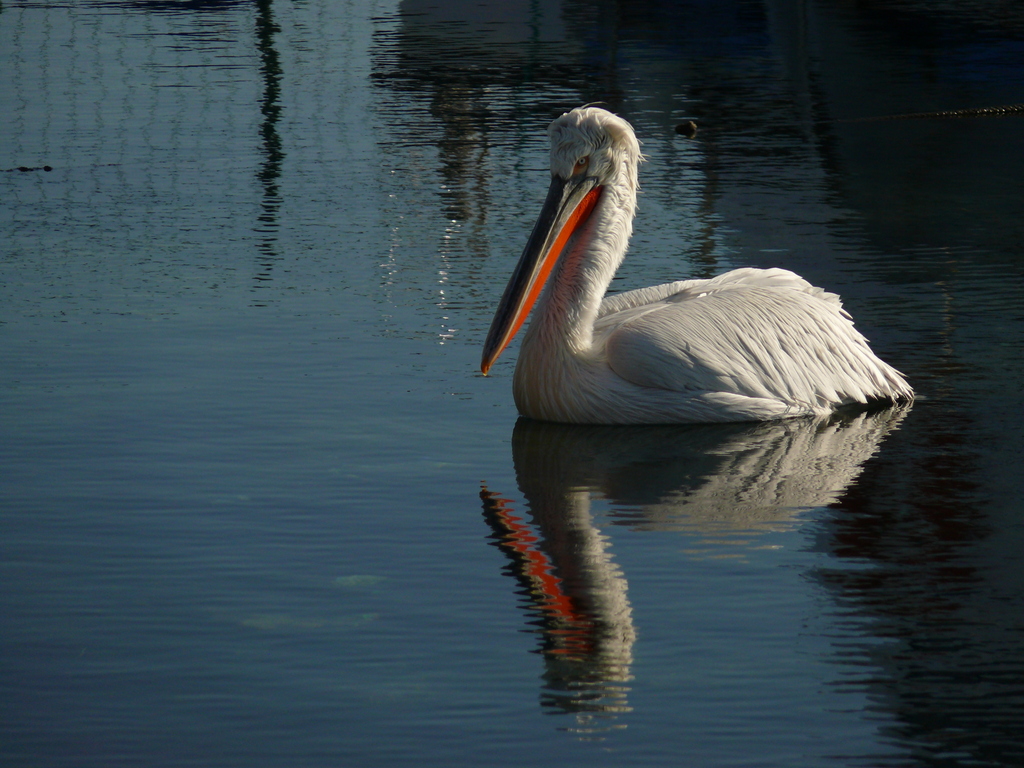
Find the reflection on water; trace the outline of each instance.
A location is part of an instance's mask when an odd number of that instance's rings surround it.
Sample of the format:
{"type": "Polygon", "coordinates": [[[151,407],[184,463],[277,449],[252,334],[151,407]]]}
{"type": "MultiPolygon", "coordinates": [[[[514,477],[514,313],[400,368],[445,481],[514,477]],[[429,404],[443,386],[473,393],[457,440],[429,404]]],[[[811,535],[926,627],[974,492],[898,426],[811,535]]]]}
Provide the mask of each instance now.
{"type": "Polygon", "coordinates": [[[845,493],[884,438],[901,423],[910,406],[837,414],[827,419],[806,419],[751,425],[609,427],[557,424],[518,419],[512,437],[512,452],[518,486],[529,512],[529,520],[516,510],[516,503],[485,487],[481,492],[485,519],[491,527],[493,542],[512,560],[505,572],[516,579],[539,634],[544,666],[541,707],[577,716],[573,731],[590,733],[611,727],[619,714],[632,711],[628,701],[633,646],[637,635],[627,594],[629,582],[611,558],[610,540],[595,524],[590,501],[599,497],[612,503],[611,523],[649,531],[681,530],[719,536],[724,532],[753,535],[793,524],[803,511],[833,504],[845,493]]]}
{"type": "Polygon", "coordinates": [[[807,573],[833,606],[834,626],[831,659],[837,670],[832,686],[843,693],[867,695],[869,713],[894,719],[882,729],[882,737],[905,746],[913,765],[935,766],[954,765],[1014,766],[1024,764],[1021,726],[1024,721],[1024,634],[1020,608],[1024,569],[1019,550],[1019,497],[1001,499],[984,483],[986,455],[982,448],[965,444],[964,436],[976,431],[979,414],[945,396],[917,408],[927,408],[928,419],[909,419],[900,436],[910,442],[895,456],[884,450],[817,531],[818,546],[830,556],[807,573]],[[996,528],[1000,507],[1010,512],[1017,522],[996,528]]]}
{"type": "Polygon", "coordinates": [[[260,111],[264,119],[260,125],[261,149],[264,159],[256,175],[264,190],[257,230],[262,235],[257,247],[262,255],[255,278],[257,288],[261,281],[270,280],[273,266],[278,257],[276,250],[278,212],[282,201],[278,184],[285,156],[282,140],[277,127],[280,119],[282,108],[280,103],[282,71],[279,55],[274,44],[274,36],[281,30],[274,20],[272,0],[256,0],[256,32],[255,37],[260,58],[260,74],[263,80],[263,92],[260,99],[260,111]]]}
{"type": "Polygon", "coordinates": [[[802,511],[834,503],[861,471],[863,463],[875,453],[881,440],[901,422],[908,410],[902,407],[870,412],[839,413],[826,420],[794,420],[728,427],[700,425],[681,429],[671,427],[607,429],[559,430],[553,425],[529,422],[516,432],[517,456],[534,455],[533,472],[556,472],[566,486],[585,487],[614,503],[613,520],[617,524],[648,530],[689,530],[716,535],[733,531],[770,530],[790,525],[802,511]]]}
{"type": "Polygon", "coordinates": [[[516,578],[535,618],[529,623],[538,627],[544,664],[541,705],[549,711],[576,714],[575,733],[595,733],[607,729],[614,714],[632,711],[627,700],[635,632],[627,592],[628,584],[607,551],[608,539],[594,526],[587,497],[574,493],[548,505],[540,501],[530,505],[531,521],[527,522],[516,512],[514,503],[485,489],[481,491],[485,519],[493,530],[492,539],[512,561],[505,572],[516,578]]]}

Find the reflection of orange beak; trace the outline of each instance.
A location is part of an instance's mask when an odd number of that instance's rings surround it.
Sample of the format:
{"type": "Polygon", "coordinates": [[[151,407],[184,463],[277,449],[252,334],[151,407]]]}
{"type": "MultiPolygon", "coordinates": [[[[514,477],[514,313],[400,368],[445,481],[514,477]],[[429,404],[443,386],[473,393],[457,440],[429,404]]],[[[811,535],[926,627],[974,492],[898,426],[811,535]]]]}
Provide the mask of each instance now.
{"type": "Polygon", "coordinates": [[[535,531],[513,512],[511,501],[500,497],[483,486],[479,495],[483,502],[485,515],[499,536],[498,543],[516,563],[518,575],[529,584],[532,599],[546,617],[557,622],[553,646],[545,651],[550,654],[577,658],[593,649],[590,631],[594,622],[576,607],[572,599],[564,590],[561,578],[555,575],[555,563],[541,550],[542,540],[535,531]]]}
{"type": "Polygon", "coordinates": [[[540,215],[521,257],[510,279],[497,309],[484,346],[481,369],[485,375],[525,321],[569,238],[590,217],[603,189],[594,177],[574,176],[567,182],[554,176],[540,215]]]}

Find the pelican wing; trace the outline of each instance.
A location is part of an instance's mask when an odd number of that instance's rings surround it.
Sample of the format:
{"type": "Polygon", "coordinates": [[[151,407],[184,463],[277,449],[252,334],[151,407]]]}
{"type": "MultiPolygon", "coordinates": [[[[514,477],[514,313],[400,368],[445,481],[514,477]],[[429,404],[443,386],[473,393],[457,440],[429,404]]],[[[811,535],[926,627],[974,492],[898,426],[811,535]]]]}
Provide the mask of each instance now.
{"type": "Polygon", "coordinates": [[[863,337],[855,328],[836,297],[783,270],[738,270],[708,281],[686,281],[616,296],[594,327],[602,340],[608,365],[621,378],[643,387],[774,401],[810,411],[877,399],[910,397],[910,390],[899,373],[874,356],[863,337]],[[643,292],[661,296],[652,302],[643,292]]]}
{"type": "MultiPolygon", "coordinates": [[[[838,295],[824,291],[793,272],[778,268],[765,269],[751,268],[739,268],[709,279],[699,279],[683,280],[644,288],[605,297],[600,306],[599,317],[630,309],[648,306],[657,302],[666,301],[676,303],[722,291],[753,287],[787,289],[816,296],[840,309],[842,305],[838,295]]],[[[844,310],[843,316],[850,317],[844,310]]]]}

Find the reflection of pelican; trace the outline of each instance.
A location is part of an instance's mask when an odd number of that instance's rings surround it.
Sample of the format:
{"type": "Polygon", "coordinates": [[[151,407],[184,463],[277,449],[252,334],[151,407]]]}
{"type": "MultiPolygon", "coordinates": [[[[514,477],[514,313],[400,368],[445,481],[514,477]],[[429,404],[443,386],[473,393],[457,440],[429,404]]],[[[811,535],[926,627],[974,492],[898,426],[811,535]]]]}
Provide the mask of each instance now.
{"type": "Polygon", "coordinates": [[[577,731],[602,730],[599,721],[630,710],[626,699],[635,634],[627,592],[627,583],[607,551],[607,540],[593,524],[586,493],[561,496],[531,499],[532,525],[516,514],[511,502],[483,489],[481,493],[486,519],[494,531],[496,542],[512,561],[511,573],[519,580],[530,600],[542,638],[541,650],[545,660],[543,706],[551,711],[577,714],[577,731]]]}
{"type": "Polygon", "coordinates": [[[900,423],[906,412],[905,406],[869,412],[837,413],[827,418],[788,420],[758,424],[625,427],[571,426],[520,419],[513,434],[513,451],[520,488],[528,500],[554,488],[572,489],[607,499],[616,507],[615,521],[648,530],[684,529],[706,534],[777,529],[790,523],[801,511],[835,503],[860,472],[864,462],[875,453],[881,440],[900,423]]]}
{"type": "Polygon", "coordinates": [[[481,369],[485,374],[525,320],[550,274],[551,280],[522,344],[514,379],[514,397],[522,415],[549,421],[601,424],[679,423],[770,420],[808,415],[826,415],[843,404],[911,399],[912,391],[899,372],[876,357],[842,308],[839,299],[786,270],[737,269],[709,280],[680,281],[602,298],[626,251],[635,213],[639,146],[630,124],[603,109],[576,108],[550,125],[552,182],[542,212],[501,300],[485,344],[481,369]]]}
{"type": "Polygon", "coordinates": [[[603,497],[613,503],[612,522],[646,530],[687,529],[705,533],[766,530],[790,524],[800,511],[836,502],[886,435],[901,421],[906,409],[886,409],[872,413],[838,414],[826,419],[804,419],[753,425],[614,427],[554,424],[520,418],[513,433],[512,446],[517,482],[531,515],[517,514],[512,502],[484,489],[481,494],[485,515],[497,544],[511,559],[510,573],[520,581],[539,629],[545,663],[543,705],[551,710],[576,713],[580,728],[590,730],[629,709],[627,698],[636,632],[627,595],[628,583],[610,555],[608,540],[595,525],[590,508],[592,497],[603,497]]]}

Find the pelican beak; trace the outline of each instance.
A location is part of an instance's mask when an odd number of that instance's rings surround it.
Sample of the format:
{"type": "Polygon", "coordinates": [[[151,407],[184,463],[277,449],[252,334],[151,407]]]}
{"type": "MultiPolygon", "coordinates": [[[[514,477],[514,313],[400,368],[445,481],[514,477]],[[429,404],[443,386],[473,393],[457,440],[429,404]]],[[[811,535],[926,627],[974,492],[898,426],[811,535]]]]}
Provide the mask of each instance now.
{"type": "Polygon", "coordinates": [[[571,177],[567,180],[554,176],[538,220],[500,301],[485,342],[481,366],[484,376],[524,323],[568,240],[588,219],[596,204],[603,188],[597,184],[597,178],[580,174],[571,177]]]}

